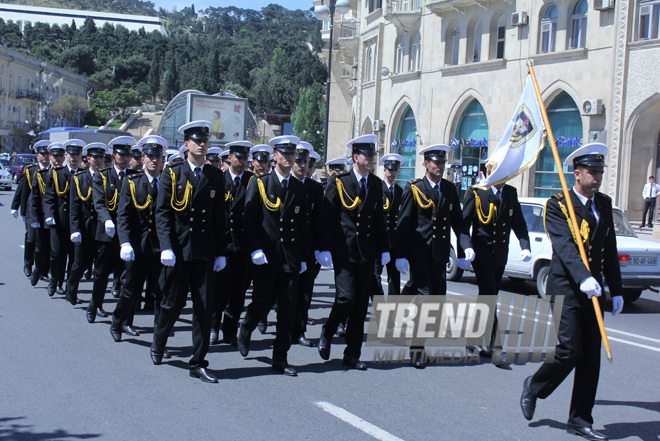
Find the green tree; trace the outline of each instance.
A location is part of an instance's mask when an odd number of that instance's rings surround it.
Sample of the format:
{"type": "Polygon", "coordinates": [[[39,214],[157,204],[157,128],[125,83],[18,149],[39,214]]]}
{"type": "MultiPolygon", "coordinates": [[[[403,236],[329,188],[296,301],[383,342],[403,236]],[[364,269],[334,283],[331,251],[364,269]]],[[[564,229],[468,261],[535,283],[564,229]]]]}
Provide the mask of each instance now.
{"type": "Polygon", "coordinates": [[[160,88],[160,60],[158,52],[154,51],[151,61],[148,75],[147,80],[147,84],[149,88],[152,99],[156,97],[160,88]]]}
{"type": "Polygon", "coordinates": [[[294,134],[301,139],[311,143],[319,154],[323,155],[324,145],[324,131],[321,130],[320,123],[324,114],[325,110],[323,98],[323,91],[320,85],[308,87],[302,87],[300,90],[298,103],[295,110],[291,116],[294,127],[294,134]]]}
{"type": "Polygon", "coordinates": [[[180,89],[179,82],[179,77],[177,69],[175,57],[171,55],[168,69],[165,74],[165,81],[163,90],[166,100],[171,100],[175,95],[179,93],[180,89]]]}
{"type": "Polygon", "coordinates": [[[98,91],[94,98],[95,107],[108,109],[108,110],[117,112],[122,119],[126,118],[129,107],[140,105],[141,101],[139,95],[135,90],[126,88],[117,88],[117,89],[98,91]]]}

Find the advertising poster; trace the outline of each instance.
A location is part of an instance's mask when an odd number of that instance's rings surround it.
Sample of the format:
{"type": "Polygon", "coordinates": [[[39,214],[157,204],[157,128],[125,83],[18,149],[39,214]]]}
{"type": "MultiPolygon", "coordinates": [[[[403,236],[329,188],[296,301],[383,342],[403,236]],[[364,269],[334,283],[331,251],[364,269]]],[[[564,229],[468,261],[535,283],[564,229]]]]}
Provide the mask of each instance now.
{"type": "Polygon", "coordinates": [[[210,141],[211,144],[223,144],[238,140],[244,140],[246,135],[246,110],[248,103],[247,99],[219,96],[189,95],[189,121],[204,120],[210,121],[212,125],[210,141]]]}

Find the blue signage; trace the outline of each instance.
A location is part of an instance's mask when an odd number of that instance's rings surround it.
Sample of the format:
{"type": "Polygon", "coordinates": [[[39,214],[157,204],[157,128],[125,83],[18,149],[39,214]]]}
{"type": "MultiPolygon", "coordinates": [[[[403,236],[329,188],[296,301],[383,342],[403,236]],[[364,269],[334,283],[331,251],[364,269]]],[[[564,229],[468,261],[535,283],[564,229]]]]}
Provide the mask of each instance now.
{"type": "Polygon", "coordinates": [[[466,147],[479,148],[484,147],[488,147],[488,140],[484,138],[484,139],[480,140],[470,138],[472,139],[451,139],[450,146],[454,149],[460,147],[464,148],[466,147]]]}

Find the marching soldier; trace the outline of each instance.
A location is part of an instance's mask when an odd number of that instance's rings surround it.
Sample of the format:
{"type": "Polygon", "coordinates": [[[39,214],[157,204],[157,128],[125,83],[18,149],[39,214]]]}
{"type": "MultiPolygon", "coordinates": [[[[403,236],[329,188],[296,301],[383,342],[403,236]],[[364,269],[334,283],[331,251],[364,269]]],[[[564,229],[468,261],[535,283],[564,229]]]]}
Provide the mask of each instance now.
{"type": "MultiPolygon", "coordinates": [[[[520,243],[521,250],[520,260],[524,262],[531,260],[531,250],[528,232],[515,187],[502,183],[485,190],[472,187],[466,191],[462,213],[466,226],[460,237],[460,242],[465,251],[466,256],[475,256],[472,265],[476,277],[480,295],[497,295],[508,257],[510,231],[514,231],[520,243]],[[471,237],[469,231],[470,225],[472,228],[471,237]]],[[[497,325],[497,315],[495,315],[489,348],[477,348],[481,357],[492,357],[497,325]]],[[[508,364],[493,360],[497,367],[508,368],[508,364]]]]}
{"type": "Polygon", "coordinates": [[[134,138],[130,136],[120,136],[111,140],[108,146],[112,151],[113,166],[102,169],[94,175],[93,189],[93,196],[95,208],[98,215],[98,222],[95,236],[98,246],[98,250],[95,265],[92,299],[87,309],[86,317],[89,323],[93,323],[97,315],[101,317],[108,317],[108,313],[103,310],[103,303],[109,276],[114,273],[113,278],[113,296],[118,296],[119,282],[124,265],[119,255],[120,250],[119,241],[116,235],[117,211],[119,196],[125,177],[137,172],[128,168],[131,156],[131,149],[135,142],[134,138]]]}
{"type": "Polygon", "coordinates": [[[323,201],[323,186],[307,176],[309,163],[315,161],[309,157],[314,150],[310,143],[301,141],[296,150],[295,162],[292,171],[293,176],[305,185],[308,217],[307,221],[309,234],[312,242],[311,253],[306,256],[306,262],[307,270],[301,274],[299,279],[297,299],[298,303],[296,316],[293,328],[293,342],[297,341],[301,346],[316,347],[315,343],[305,337],[306,328],[308,323],[308,314],[313,294],[315,280],[320,270],[320,266],[316,260],[320,246],[320,234],[321,208],[323,201]]]}
{"type": "Polygon", "coordinates": [[[271,146],[266,144],[260,144],[255,146],[251,149],[253,172],[256,175],[264,174],[268,172],[270,158],[273,154],[273,150],[271,146]]]}
{"type": "Polygon", "coordinates": [[[218,342],[220,326],[222,321],[223,342],[235,345],[239,319],[244,307],[246,292],[250,284],[250,255],[246,247],[244,227],[244,211],[247,188],[253,174],[246,170],[248,155],[253,144],[248,141],[236,141],[225,144],[229,152],[230,167],[224,172],[225,188],[225,223],[228,227],[227,234],[227,266],[225,270],[217,274],[215,291],[217,292],[218,304],[213,314],[211,330],[211,345],[218,342]]]}
{"type": "Polygon", "coordinates": [[[320,183],[320,180],[316,173],[317,166],[321,158],[319,154],[315,151],[313,149],[310,153],[310,157],[308,165],[308,170],[306,174],[306,177],[314,180],[320,183]]]}
{"type": "Polygon", "coordinates": [[[66,299],[74,306],[78,303],[77,294],[80,280],[95,258],[97,248],[96,235],[98,216],[94,203],[93,192],[93,184],[94,174],[103,168],[104,158],[108,147],[105,143],[95,142],[86,145],[83,149],[83,154],[87,159],[88,168],[74,174],[70,183],[70,239],[74,244],[74,259],[67,283],[66,299]]]}
{"type": "Polygon", "coordinates": [[[50,226],[50,261],[51,277],[48,289],[48,295],[53,296],[56,292],[63,294],[62,284],[65,280],[66,274],[70,274],[75,249],[70,241],[70,184],[71,178],[78,170],[85,142],[78,139],[72,139],[65,142],[63,146],[66,152],[66,165],[54,168],[52,175],[46,185],[46,189],[43,199],[43,207],[46,225],[50,226]]]}
{"type": "Polygon", "coordinates": [[[225,150],[220,153],[221,164],[220,165],[221,171],[226,172],[226,170],[230,167],[229,154],[230,154],[229,149],[225,150]]]}
{"type": "Polygon", "coordinates": [[[129,167],[133,170],[137,171],[141,171],[143,167],[142,152],[137,144],[131,147],[131,157],[129,167]]]}
{"type": "Polygon", "coordinates": [[[49,143],[47,147],[43,145],[37,148],[37,160],[41,168],[32,174],[32,190],[30,196],[28,208],[28,215],[31,225],[35,232],[35,269],[32,273],[31,278],[31,285],[35,287],[39,279],[49,281],[48,277],[50,250],[50,233],[46,227],[42,201],[51,169],[51,164],[56,164],[61,165],[64,160],[64,150],[61,143],[49,143]]]}
{"type": "Polygon", "coordinates": [[[349,172],[331,174],[327,184],[321,214],[321,243],[318,262],[327,267],[334,265],[336,297],[328,319],[323,327],[319,342],[319,353],[322,359],[329,360],[332,338],[341,322],[348,319],[345,337],[347,346],[344,352],[343,365],[360,370],[366,370],[367,366],[359,360],[364,331],[364,323],[373,286],[373,274],[374,260],[379,259],[384,266],[391,260],[387,241],[383,201],[382,180],[373,174],[376,139],[376,135],[363,135],[348,142],[347,146],[352,150],[354,165],[349,172]]]}
{"type": "Polygon", "coordinates": [[[337,158],[327,161],[325,165],[328,167],[328,175],[330,176],[336,173],[344,173],[346,165],[348,161],[346,158],[337,158]]]}
{"type": "MultiPolygon", "coordinates": [[[[395,181],[398,175],[400,166],[404,163],[404,158],[398,154],[386,154],[381,159],[385,179],[383,180],[384,208],[386,215],[386,225],[391,254],[396,254],[396,231],[403,190],[395,181]]],[[[399,295],[401,290],[400,285],[400,274],[396,267],[395,262],[390,261],[387,265],[388,283],[388,295],[399,295]]],[[[375,263],[375,295],[385,295],[382,288],[381,277],[383,267],[378,260],[375,263]]]]}
{"type": "Polygon", "coordinates": [[[206,155],[205,159],[205,163],[210,165],[216,168],[220,168],[220,164],[221,160],[220,156],[222,152],[222,149],[218,147],[210,147],[206,155]]]}
{"type": "Polygon", "coordinates": [[[204,358],[208,352],[212,313],[215,304],[214,293],[214,272],[221,271],[226,265],[226,245],[224,195],[224,178],[221,171],[204,163],[208,147],[209,132],[212,126],[209,121],[193,121],[180,127],[178,131],[184,138],[184,146],[188,151],[187,159],[183,163],[167,167],[163,172],[156,207],[156,224],[161,252],[160,258],[163,265],[162,285],[163,297],[160,311],[157,315],[151,349],[151,357],[154,364],[161,365],[169,334],[186,302],[189,290],[192,298],[193,314],[192,328],[193,354],[189,362],[190,376],[206,382],[217,383],[218,379],[206,370],[208,363],[204,358]]]}
{"type": "Polygon", "coordinates": [[[160,260],[160,249],[155,220],[155,207],[159,189],[160,165],[163,160],[163,152],[168,146],[167,141],[159,136],[152,135],[141,139],[137,146],[144,153],[140,161],[143,165],[143,171],[128,177],[121,189],[117,218],[118,233],[120,245],[120,257],[126,263],[122,277],[122,291],[112,316],[111,335],[116,342],[121,341],[122,333],[132,336],[139,336],[139,332],[131,327],[136,304],[139,304],[143,286],[149,275],[153,282],[150,287],[156,300],[155,316],[158,315],[162,293],[158,284],[162,267],[160,260]]]}
{"type": "MultiPolygon", "coordinates": [[[[403,192],[396,237],[397,251],[396,267],[403,274],[411,272],[409,280],[404,288],[404,293],[408,295],[446,295],[446,276],[445,269],[450,253],[450,227],[459,238],[463,227],[463,219],[456,189],[452,183],[442,178],[449,149],[447,145],[431,145],[418,153],[424,157],[425,177],[408,182],[403,192]]],[[[422,370],[425,366],[423,342],[416,342],[411,348],[411,365],[422,370]]]]}
{"type": "Polygon", "coordinates": [[[287,354],[291,344],[291,336],[297,301],[297,286],[300,274],[307,269],[305,259],[311,246],[307,232],[307,220],[306,197],[304,185],[291,177],[291,169],[294,162],[296,145],[301,141],[296,136],[278,136],[268,142],[273,147],[276,166],[268,175],[255,176],[249,186],[245,204],[244,225],[246,248],[251,254],[253,278],[253,299],[240,326],[238,334],[238,348],[242,356],[248,356],[251,335],[259,320],[267,314],[274,302],[278,302],[276,333],[273,349],[272,368],[277,372],[291,376],[297,376],[295,369],[288,365],[287,354]]]}
{"type": "Polygon", "coordinates": [[[575,184],[567,195],[560,193],[553,196],[546,202],[545,219],[546,231],[551,239],[553,251],[547,288],[549,296],[563,295],[564,299],[558,332],[558,341],[553,362],[544,363],[532,376],[525,378],[521,400],[521,406],[524,417],[529,421],[533,418],[537,398],[546,399],[561,383],[575,369],[574,382],[567,428],[568,433],[579,435],[590,440],[608,440],[607,436],[593,430],[593,418],[592,413],[599,379],[601,338],[591,298],[597,296],[603,309],[605,301],[602,291],[603,281],[607,282],[613,301],[612,315],[618,314],[623,309],[622,285],[612,211],[612,200],[598,190],[602,182],[607,146],[600,143],[591,143],[577,149],[567,157],[564,166],[574,166],[575,184]],[[571,197],[579,232],[574,232],[569,217],[566,198],[571,197]],[[588,259],[590,269],[582,262],[576,240],[582,240],[588,259]]]}

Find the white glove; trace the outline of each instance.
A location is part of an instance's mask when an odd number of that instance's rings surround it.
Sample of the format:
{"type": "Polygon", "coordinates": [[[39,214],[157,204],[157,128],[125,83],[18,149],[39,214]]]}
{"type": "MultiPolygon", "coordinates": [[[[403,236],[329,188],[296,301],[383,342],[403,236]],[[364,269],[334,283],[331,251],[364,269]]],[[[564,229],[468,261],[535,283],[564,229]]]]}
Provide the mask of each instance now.
{"type": "Polygon", "coordinates": [[[460,269],[465,270],[470,270],[471,266],[471,261],[469,261],[465,258],[461,258],[457,259],[457,265],[460,269]]]}
{"type": "Polygon", "coordinates": [[[391,257],[389,252],[383,252],[381,256],[381,265],[384,266],[388,264],[391,260],[391,257]]]}
{"type": "Polygon", "coordinates": [[[522,249],[520,255],[519,260],[523,262],[527,262],[531,260],[531,251],[527,249],[522,249]]]}
{"type": "Polygon", "coordinates": [[[584,292],[590,300],[594,296],[599,297],[602,292],[601,287],[594,277],[589,277],[581,282],[580,287],[580,291],[584,292]]]}
{"type": "Polygon", "coordinates": [[[79,232],[75,232],[71,234],[70,237],[71,242],[76,243],[80,243],[82,240],[81,233],[79,232]]]}
{"type": "Polygon", "coordinates": [[[222,270],[226,267],[226,257],[224,256],[217,256],[214,262],[213,271],[218,272],[222,270]]]}
{"type": "Polygon", "coordinates": [[[321,253],[320,251],[318,258],[318,262],[324,267],[331,267],[333,266],[332,257],[331,253],[328,251],[322,251],[321,253]]]}
{"type": "Polygon", "coordinates": [[[12,209],[11,212],[12,217],[17,218],[18,218],[19,214],[18,210],[12,209]]]}
{"type": "Polygon", "coordinates": [[[319,256],[320,252],[318,250],[314,250],[314,255],[316,263],[319,263],[319,256]]]}
{"type": "Polygon", "coordinates": [[[397,258],[395,261],[395,265],[398,271],[402,274],[407,274],[409,270],[409,264],[406,258],[397,258]]]}
{"type": "Polygon", "coordinates": [[[299,272],[299,274],[300,274],[304,273],[307,269],[307,265],[305,261],[301,262],[301,268],[299,272]]]}
{"type": "Polygon", "coordinates": [[[105,224],[105,232],[108,236],[113,237],[115,234],[115,226],[112,220],[106,220],[104,226],[105,224]]]}
{"type": "Polygon", "coordinates": [[[38,222],[34,222],[29,225],[33,228],[38,228],[40,227],[40,223],[38,222]]]}
{"type": "Polygon", "coordinates": [[[135,260],[135,256],[134,251],[130,243],[126,243],[121,245],[120,254],[121,259],[124,261],[131,261],[135,260]]]}
{"type": "Polygon", "coordinates": [[[49,217],[45,219],[45,224],[49,226],[52,226],[56,224],[56,222],[54,218],[53,217],[49,217]]]}
{"type": "Polygon", "coordinates": [[[176,259],[175,255],[171,249],[161,250],[161,263],[165,266],[171,267],[175,265],[176,259]]]}
{"type": "Polygon", "coordinates": [[[473,249],[472,248],[468,248],[466,249],[465,250],[465,259],[463,259],[467,262],[471,262],[473,261],[475,257],[475,253],[473,249]]]}
{"type": "Polygon", "coordinates": [[[259,250],[254,251],[251,255],[252,262],[257,265],[261,265],[269,263],[268,262],[266,256],[263,251],[263,250],[259,249],[259,250]]]}
{"type": "Polygon", "coordinates": [[[624,301],[622,296],[615,296],[613,297],[612,298],[613,305],[612,312],[612,316],[616,316],[618,314],[622,311],[624,305],[624,301]]]}

